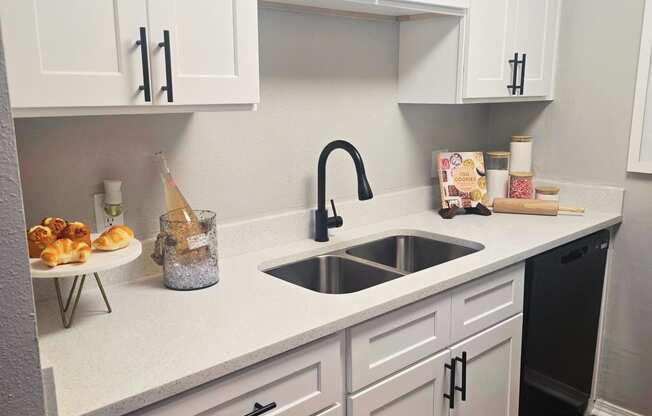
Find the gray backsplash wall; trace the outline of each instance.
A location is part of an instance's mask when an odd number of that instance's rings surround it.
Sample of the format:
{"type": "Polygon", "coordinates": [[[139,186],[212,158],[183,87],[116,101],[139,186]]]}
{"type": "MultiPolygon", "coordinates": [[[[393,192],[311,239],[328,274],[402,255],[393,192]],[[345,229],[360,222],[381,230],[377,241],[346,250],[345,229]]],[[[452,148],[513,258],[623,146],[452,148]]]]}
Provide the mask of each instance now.
{"type": "Polygon", "coordinates": [[[649,321],[652,314],[652,231],[652,175],[626,174],[626,166],[644,0],[637,0],[615,3],[605,0],[574,0],[563,2],[556,101],[547,105],[542,103],[497,105],[491,106],[491,147],[504,148],[515,130],[535,134],[535,168],[537,174],[551,178],[620,186],[626,189],[624,221],[617,234],[606,316],[606,330],[598,382],[598,397],[644,415],[652,415],[652,326],[649,321]]]}
{"type": "MultiPolygon", "coordinates": [[[[371,21],[261,10],[260,19],[261,103],[257,112],[198,113],[191,115],[155,115],[28,119],[16,121],[28,223],[33,223],[50,214],[93,222],[92,194],[101,190],[101,179],[118,178],[124,181],[127,220],[142,238],[152,236],[157,230],[157,217],[163,210],[162,188],[152,154],[159,149],[166,150],[174,176],[193,207],[217,210],[220,223],[315,206],[316,168],[319,152],[330,139],[350,139],[361,151],[373,191],[377,194],[430,183],[431,150],[445,148],[468,150],[485,148],[489,106],[400,106],[396,104],[397,84],[398,23],[389,21],[371,21]]],[[[355,172],[350,158],[343,152],[335,152],[329,161],[327,185],[329,196],[340,200],[356,198],[355,172]]]]}

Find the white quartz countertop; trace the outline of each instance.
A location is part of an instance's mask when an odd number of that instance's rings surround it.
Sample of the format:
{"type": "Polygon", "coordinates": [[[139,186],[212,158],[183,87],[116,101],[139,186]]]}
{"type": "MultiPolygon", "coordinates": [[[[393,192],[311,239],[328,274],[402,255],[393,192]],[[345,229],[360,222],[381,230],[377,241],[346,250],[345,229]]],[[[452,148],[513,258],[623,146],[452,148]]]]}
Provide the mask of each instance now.
{"type": "Polygon", "coordinates": [[[41,352],[53,367],[60,416],[95,415],[121,415],[168,397],[374,317],[469,281],[552,248],[621,222],[620,213],[587,212],[585,216],[566,215],[554,217],[496,214],[490,217],[463,216],[444,221],[433,210],[349,230],[341,228],[328,244],[304,240],[292,244],[220,260],[220,283],[205,290],[181,292],[164,289],[160,278],[150,278],[107,288],[114,313],[105,314],[100,297],[85,290],[74,325],[67,330],[62,329],[55,303],[42,304],[39,309],[39,336],[41,352]],[[406,230],[416,230],[484,244],[485,250],[356,293],[341,295],[329,295],[313,292],[272,277],[259,271],[259,267],[280,264],[279,259],[294,260],[406,230]]]}

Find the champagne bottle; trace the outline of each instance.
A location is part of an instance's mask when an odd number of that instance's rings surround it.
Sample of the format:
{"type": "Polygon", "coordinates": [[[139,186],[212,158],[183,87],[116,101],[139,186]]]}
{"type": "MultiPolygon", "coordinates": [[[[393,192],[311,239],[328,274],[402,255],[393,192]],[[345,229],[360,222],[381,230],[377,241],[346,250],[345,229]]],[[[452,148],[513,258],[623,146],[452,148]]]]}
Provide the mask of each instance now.
{"type": "Polygon", "coordinates": [[[167,165],[167,161],[163,152],[159,151],[154,155],[158,156],[160,173],[164,188],[166,204],[168,212],[168,218],[172,221],[176,221],[190,223],[194,222],[198,224],[198,220],[192,209],[176,184],[167,165]]]}
{"type": "Polygon", "coordinates": [[[158,159],[161,178],[163,183],[167,210],[167,221],[174,225],[170,230],[176,242],[176,250],[178,256],[185,256],[188,252],[204,247],[205,236],[198,218],[179,189],[169,170],[165,156],[162,152],[157,152],[156,155],[158,159]]]}

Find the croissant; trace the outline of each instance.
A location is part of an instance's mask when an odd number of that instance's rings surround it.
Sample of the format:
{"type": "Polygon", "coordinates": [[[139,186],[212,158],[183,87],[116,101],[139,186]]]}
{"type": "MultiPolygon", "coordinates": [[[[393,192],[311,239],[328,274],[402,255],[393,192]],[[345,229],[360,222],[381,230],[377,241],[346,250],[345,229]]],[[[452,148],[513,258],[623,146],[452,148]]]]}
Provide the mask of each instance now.
{"type": "Polygon", "coordinates": [[[60,264],[74,263],[78,262],[82,263],[86,262],[91,253],[91,249],[89,245],[83,242],[75,242],[69,239],[59,239],[45,247],[40,256],[43,262],[50,267],[54,267],[60,264]]]}
{"type": "Polygon", "coordinates": [[[134,233],[132,229],[124,225],[117,225],[110,228],[101,234],[97,239],[93,241],[93,247],[99,250],[110,251],[117,250],[128,246],[134,237],[134,233]]]}
{"type": "Polygon", "coordinates": [[[50,228],[56,237],[58,238],[64,228],[68,225],[67,221],[61,218],[53,217],[47,217],[42,220],[41,225],[50,228]]]}
{"type": "Polygon", "coordinates": [[[61,232],[58,236],[58,238],[62,238],[69,239],[76,242],[82,242],[86,243],[89,247],[91,246],[90,231],[88,226],[80,222],[70,222],[61,232]]]}
{"type": "Polygon", "coordinates": [[[28,230],[27,235],[29,255],[32,258],[39,258],[44,248],[49,244],[55,241],[56,237],[50,228],[40,225],[32,227],[28,230]]]}

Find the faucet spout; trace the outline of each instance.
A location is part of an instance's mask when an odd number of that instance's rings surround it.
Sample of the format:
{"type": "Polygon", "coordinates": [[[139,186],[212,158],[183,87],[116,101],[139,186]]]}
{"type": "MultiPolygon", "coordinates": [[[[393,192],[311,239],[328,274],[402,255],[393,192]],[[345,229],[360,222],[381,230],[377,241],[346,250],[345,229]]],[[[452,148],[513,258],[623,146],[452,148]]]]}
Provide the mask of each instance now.
{"type": "Polygon", "coordinates": [[[342,140],[337,140],[328,144],[321,152],[318,163],[318,200],[315,225],[315,240],[322,242],[328,241],[328,228],[339,227],[343,224],[342,218],[336,215],[329,218],[326,208],[326,199],[325,195],[326,181],[326,166],[328,158],[331,152],[336,149],[342,149],[348,152],[353,160],[356,169],[358,189],[358,196],[359,200],[368,200],[374,197],[367,178],[361,155],[355,147],[349,142],[342,140]]]}

